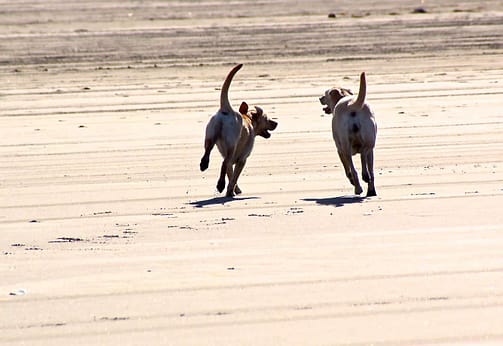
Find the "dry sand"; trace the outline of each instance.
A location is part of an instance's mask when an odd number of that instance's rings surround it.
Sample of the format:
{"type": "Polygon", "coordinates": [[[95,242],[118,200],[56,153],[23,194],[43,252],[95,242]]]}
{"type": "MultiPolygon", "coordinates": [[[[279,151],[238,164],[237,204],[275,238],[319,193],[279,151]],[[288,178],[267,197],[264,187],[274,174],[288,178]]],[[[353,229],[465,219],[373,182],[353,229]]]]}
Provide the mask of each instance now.
{"type": "Polygon", "coordinates": [[[0,1],[0,344],[12,345],[322,345],[503,344],[503,3],[499,1],[399,1],[336,1],[251,1],[25,1],[0,1]],[[214,151],[208,172],[199,172],[205,123],[218,106],[219,89],[226,72],[237,62],[245,63],[230,89],[234,105],[244,99],[261,106],[280,123],[270,140],[259,138],[239,183],[244,193],[234,200],[225,200],[214,191],[221,158],[214,151]],[[367,71],[368,99],[374,109],[379,127],[375,169],[378,197],[366,199],[353,196],[331,140],[331,117],[323,115],[318,98],[328,86],[341,85],[357,90],[358,73],[367,71]],[[412,14],[414,8],[422,6],[428,13],[412,14]]]}

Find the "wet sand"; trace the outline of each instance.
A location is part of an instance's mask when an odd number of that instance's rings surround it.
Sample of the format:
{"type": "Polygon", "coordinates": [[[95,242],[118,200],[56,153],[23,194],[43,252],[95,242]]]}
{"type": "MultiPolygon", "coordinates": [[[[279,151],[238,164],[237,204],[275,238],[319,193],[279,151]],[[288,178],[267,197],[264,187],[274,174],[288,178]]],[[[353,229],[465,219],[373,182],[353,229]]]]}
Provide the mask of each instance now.
{"type": "Polygon", "coordinates": [[[444,1],[440,4],[416,1],[349,2],[341,1],[329,8],[324,1],[229,2],[225,1],[177,2],[94,1],[66,2],[55,0],[47,2],[0,2],[0,247],[0,345],[172,344],[177,345],[354,345],[499,344],[503,342],[503,212],[503,4],[499,1],[444,1]],[[242,100],[262,106],[280,124],[268,140],[259,137],[239,182],[244,194],[230,201],[215,190],[221,158],[215,149],[207,172],[199,172],[205,124],[218,107],[219,90],[226,73],[236,63],[245,63],[231,86],[230,99],[236,107],[242,100]],[[318,96],[335,84],[357,90],[359,72],[367,72],[368,100],[375,111],[379,129],[375,154],[376,198],[354,197],[332,142],[331,117],[323,114],[318,96]],[[412,13],[421,6],[427,13],[412,13]]]}

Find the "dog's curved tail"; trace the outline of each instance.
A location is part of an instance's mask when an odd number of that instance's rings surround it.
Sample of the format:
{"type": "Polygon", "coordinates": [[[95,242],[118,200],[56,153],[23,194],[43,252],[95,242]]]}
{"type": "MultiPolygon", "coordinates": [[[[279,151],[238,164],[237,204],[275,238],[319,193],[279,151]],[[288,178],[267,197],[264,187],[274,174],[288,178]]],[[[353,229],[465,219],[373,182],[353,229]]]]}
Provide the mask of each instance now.
{"type": "Polygon", "coordinates": [[[243,65],[244,64],[238,64],[230,71],[226,78],[224,82],[221,90],[220,103],[220,111],[225,112],[232,112],[232,107],[230,104],[228,96],[228,91],[232,80],[235,74],[240,70],[243,65]]]}
{"type": "Polygon", "coordinates": [[[352,102],[349,106],[355,109],[360,109],[362,108],[365,101],[366,95],[366,79],[365,72],[362,72],[360,76],[360,83],[358,95],[355,101],[352,102]]]}

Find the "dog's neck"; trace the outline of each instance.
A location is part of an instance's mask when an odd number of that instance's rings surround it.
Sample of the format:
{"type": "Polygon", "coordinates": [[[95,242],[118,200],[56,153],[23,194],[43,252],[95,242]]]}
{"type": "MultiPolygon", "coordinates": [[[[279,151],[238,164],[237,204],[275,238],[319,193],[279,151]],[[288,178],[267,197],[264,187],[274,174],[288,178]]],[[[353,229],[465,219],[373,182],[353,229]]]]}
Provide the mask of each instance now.
{"type": "Polygon", "coordinates": [[[244,121],[245,121],[249,124],[253,126],[253,118],[249,115],[245,113],[241,113],[241,115],[244,121]]]}

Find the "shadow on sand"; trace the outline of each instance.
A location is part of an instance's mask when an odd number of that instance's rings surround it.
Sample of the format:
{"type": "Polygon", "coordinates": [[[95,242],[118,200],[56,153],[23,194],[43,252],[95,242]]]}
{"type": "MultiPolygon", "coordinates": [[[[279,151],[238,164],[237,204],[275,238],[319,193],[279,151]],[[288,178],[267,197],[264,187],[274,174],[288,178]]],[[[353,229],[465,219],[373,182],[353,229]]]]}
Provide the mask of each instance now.
{"type": "Polygon", "coordinates": [[[197,208],[201,208],[214,205],[219,205],[219,204],[223,205],[229,202],[234,202],[253,199],[258,199],[258,197],[215,197],[209,199],[191,202],[189,204],[197,208]]]}
{"type": "Polygon", "coordinates": [[[350,204],[361,203],[366,200],[366,197],[354,196],[337,196],[339,197],[317,198],[308,198],[302,199],[303,201],[312,202],[316,202],[317,204],[324,205],[329,205],[337,207],[341,207],[347,204],[350,204]]]}

